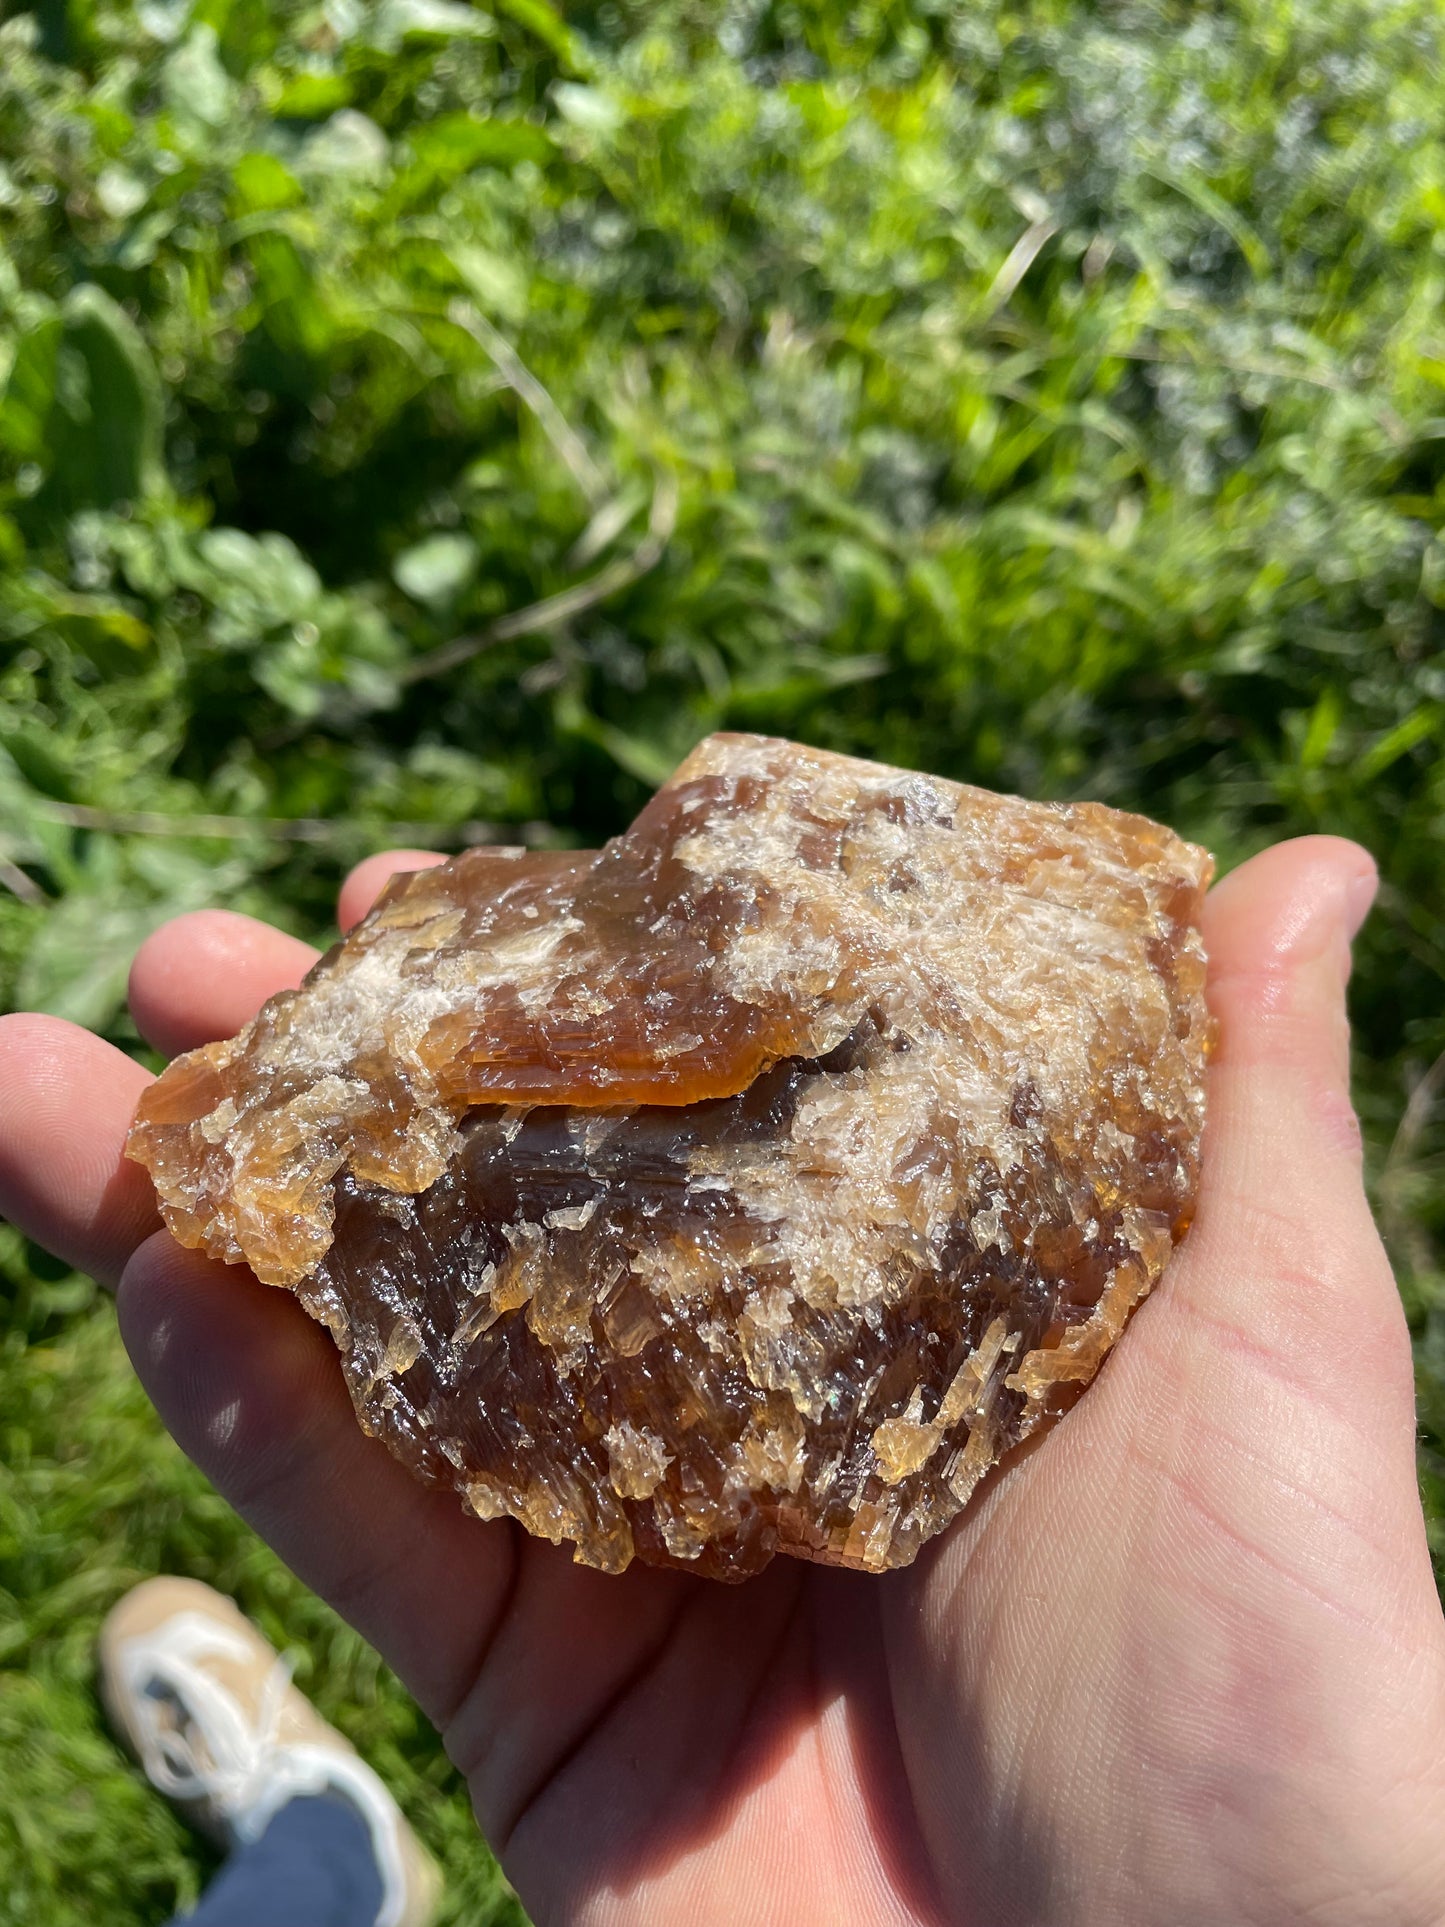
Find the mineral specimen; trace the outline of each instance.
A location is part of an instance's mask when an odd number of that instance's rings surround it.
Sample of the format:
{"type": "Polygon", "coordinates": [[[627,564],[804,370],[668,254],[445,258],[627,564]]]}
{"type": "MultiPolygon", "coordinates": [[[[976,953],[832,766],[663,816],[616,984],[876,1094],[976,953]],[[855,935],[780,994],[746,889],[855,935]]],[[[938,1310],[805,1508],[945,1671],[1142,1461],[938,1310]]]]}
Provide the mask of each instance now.
{"type": "Polygon", "coordinates": [[[1041,805],[755,736],[704,741],[623,835],[595,854],[482,849],[392,883],[366,921],[232,1040],[182,1056],[145,1094],[128,1148],[151,1172],[173,1234],[296,1294],[334,1336],[360,1421],[426,1481],[454,1487],[481,1519],[507,1515],[610,1572],[637,1558],[727,1579],[755,1573],[777,1552],[875,1570],[904,1564],[959,1512],[985,1470],[1083,1388],[1188,1226],[1195,1192],[1209,1033],[1197,917],[1211,859],[1153,822],[1095,805],[1041,805]]]}

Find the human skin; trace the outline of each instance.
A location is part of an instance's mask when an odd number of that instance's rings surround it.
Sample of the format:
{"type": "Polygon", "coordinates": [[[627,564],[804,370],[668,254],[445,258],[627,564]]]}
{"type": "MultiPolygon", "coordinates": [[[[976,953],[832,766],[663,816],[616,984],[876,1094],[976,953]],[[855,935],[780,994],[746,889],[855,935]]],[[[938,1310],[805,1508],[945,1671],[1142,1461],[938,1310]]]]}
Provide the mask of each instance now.
{"type": "MultiPolygon", "coordinates": [[[[1347,948],[1375,889],[1366,852],[1334,838],[1308,838],[1264,852],[1218,884],[1205,908],[1210,1000],[1219,1021],[1197,1223],[1084,1401],[1032,1448],[1014,1456],[911,1569],[875,1578],[780,1560],[736,1589],[646,1568],[607,1578],[506,1521],[481,1524],[421,1487],[356,1427],[329,1337],[285,1294],[180,1248],[159,1228],[148,1178],[120,1154],[145,1071],[86,1033],[42,1016],[0,1019],[0,1210],[40,1243],[119,1287],[120,1327],[142,1380],[182,1447],[295,1570],[374,1642],[436,1722],[471,1789],[480,1822],[537,1923],[959,1924],[963,1927],[1438,1927],[1445,1918],[1445,1635],[1415,1482],[1412,1367],[1400,1302],[1362,1191],[1358,1132],[1348,1098],[1347,948]]],[[[296,981],[314,953],[252,921],[210,911],[178,920],[149,939],[132,973],[132,1008],[142,1032],[166,1053],[232,1033],[270,992],[296,981]]],[[[354,922],[390,870],[431,860],[405,851],[364,864],[342,892],[343,923],[354,922]]]]}

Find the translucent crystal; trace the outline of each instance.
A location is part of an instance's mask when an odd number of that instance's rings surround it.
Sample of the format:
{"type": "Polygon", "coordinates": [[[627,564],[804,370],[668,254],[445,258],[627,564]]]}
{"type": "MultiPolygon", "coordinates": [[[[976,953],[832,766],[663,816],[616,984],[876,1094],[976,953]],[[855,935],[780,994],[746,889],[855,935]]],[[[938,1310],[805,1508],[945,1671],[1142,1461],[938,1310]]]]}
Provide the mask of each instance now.
{"type": "Polygon", "coordinates": [[[176,1237],[294,1291],[335,1336],[360,1421],[428,1482],[452,1486],[481,1518],[508,1516],[612,1572],[634,1559],[743,1578],[779,1552],[876,1570],[905,1563],[958,1512],[989,1465],[1079,1394],[1188,1227],[1195,1192],[1209,1033],[1197,916],[1211,859],[1154,822],[1090,804],[1041,805],[763,738],[717,735],[700,745],[625,834],[594,854],[482,849],[392,883],[366,921],[234,1039],[181,1057],[146,1093],[131,1138],[176,1237]]]}

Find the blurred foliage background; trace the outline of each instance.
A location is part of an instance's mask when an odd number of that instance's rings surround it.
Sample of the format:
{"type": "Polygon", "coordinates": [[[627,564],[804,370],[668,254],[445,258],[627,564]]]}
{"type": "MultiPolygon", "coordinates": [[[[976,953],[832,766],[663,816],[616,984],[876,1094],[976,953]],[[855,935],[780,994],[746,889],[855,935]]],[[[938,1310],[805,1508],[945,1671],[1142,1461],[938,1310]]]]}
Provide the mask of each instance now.
{"type": "MultiPolygon", "coordinates": [[[[0,1000],[88,1022],[134,1050],[122,992],[135,943],[175,911],[219,900],[318,936],[345,866],[388,842],[593,841],[615,830],[696,738],[717,726],[761,728],[1038,796],[1091,796],[1160,815],[1231,863],[1280,835],[1328,828],[1368,843],[1386,880],[1357,961],[1358,1088],[1376,1197],[1419,1341],[1424,1486],[1437,1549],[1445,1552],[1445,1173],[1441,732],[1445,724],[1445,120],[1436,0],[787,0],[615,0],[553,12],[543,0],[44,0],[0,25],[0,1000]]],[[[452,1920],[521,1920],[471,1833],[463,1797],[406,1696],[183,1467],[138,1396],[96,1292],[0,1228],[0,1922],[155,1922],[195,1893],[209,1862],[105,1738],[89,1683],[95,1621],[122,1586],[158,1568],[193,1571],[235,1591],[278,1641],[302,1644],[302,1679],[388,1776],[450,1871],[452,1920]]]]}

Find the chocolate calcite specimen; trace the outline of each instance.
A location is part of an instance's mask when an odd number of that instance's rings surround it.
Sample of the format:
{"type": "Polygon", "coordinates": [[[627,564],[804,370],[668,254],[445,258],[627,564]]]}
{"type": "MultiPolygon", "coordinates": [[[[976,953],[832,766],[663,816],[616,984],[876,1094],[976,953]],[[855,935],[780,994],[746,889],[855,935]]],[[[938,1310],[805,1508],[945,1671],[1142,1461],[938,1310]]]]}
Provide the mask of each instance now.
{"type": "Polygon", "coordinates": [[[610,1572],[637,1558],[730,1579],[757,1572],[776,1551],[875,1570],[903,1564],[956,1515],[986,1469],[1084,1387],[1189,1224],[1196,1184],[1209,1027],[1197,917],[1211,859],[1154,822],[1094,805],[1039,805],[760,737],[706,740],[621,837],[596,854],[481,849],[392,883],[365,922],[234,1039],[181,1057],[146,1093],[130,1140],[176,1237],[294,1291],[335,1336],[360,1421],[427,1482],[454,1487],[480,1518],[511,1517],[610,1572]]]}

